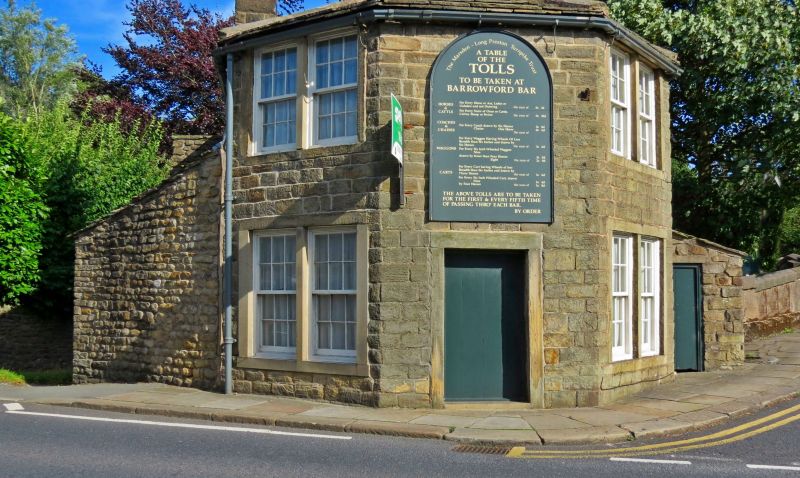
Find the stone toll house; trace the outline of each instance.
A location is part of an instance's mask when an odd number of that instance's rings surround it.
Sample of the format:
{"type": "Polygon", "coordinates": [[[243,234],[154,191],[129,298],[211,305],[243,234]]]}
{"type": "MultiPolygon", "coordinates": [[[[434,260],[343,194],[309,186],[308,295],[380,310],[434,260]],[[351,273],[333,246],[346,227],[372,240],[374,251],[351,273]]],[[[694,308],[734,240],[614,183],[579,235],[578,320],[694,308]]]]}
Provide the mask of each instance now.
{"type": "MultiPolygon", "coordinates": [[[[234,132],[233,199],[235,322],[234,381],[236,392],[285,395],[385,407],[444,407],[466,402],[514,401],[545,408],[587,406],[607,403],[675,376],[672,257],[693,255],[697,245],[672,232],[668,79],[681,72],[673,57],[609,19],[605,2],[528,0],[481,2],[393,0],[344,1],[289,16],[273,17],[269,1],[237,1],[237,25],[223,31],[218,52],[220,69],[232,54],[234,132]],[[467,219],[450,210],[431,215],[444,193],[436,186],[449,174],[463,197],[503,194],[553,201],[550,208],[499,203],[470,207],[467,219]],[[391,94],[403,105],[403,173],[390,152],[391,94]],[[440,80],[498,87],[460,93],[451,106],[437,91],[440,80]],[[536,109],[517,91],[503,96],[509,78],[533,75],[538,87],[525,89],[536,109]],[[529,132],[508,119],[530,118],[529,132]],[[447,158],[462,162],[451,169],[444,166],[447,158]],[[542,216],[522,217],[536,209],[542,216]]],[[[147,380],[207,388],[219,387],[221,375],[221,171],[218,152],[191,154],[168,182],[80,234],[76,242],[75,381],[147,380]]],[[[741,342],[728,337],[742,332],[742,314],[732,287],[741,273],[741,257],[716,258],[709,269],[706,329],[708,367],[742,360],[741,342]]]]}

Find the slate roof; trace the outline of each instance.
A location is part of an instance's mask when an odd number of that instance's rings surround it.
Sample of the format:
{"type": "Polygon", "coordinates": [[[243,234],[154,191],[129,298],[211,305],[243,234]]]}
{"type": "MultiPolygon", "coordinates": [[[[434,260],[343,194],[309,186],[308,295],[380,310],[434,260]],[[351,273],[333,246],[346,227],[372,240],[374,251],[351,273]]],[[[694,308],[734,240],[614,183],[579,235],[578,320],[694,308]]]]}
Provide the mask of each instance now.
{"type": "Polygon", "coordinates": [[[233,40],[256,35],[257,33],[277,27],[314,20],[318,20],[379,7],[407,9],[449,10],[454,11],[560,15],[575,15],[607,18],[609,14],[606,2],[598,0],[470,0],[463,1],[453,0],[344,0],[325,5],[321,7],[285,16],[278,16],[258,21],[241,24],[226,28],[221,31],[220,44],[223,45],[233,40]]]}

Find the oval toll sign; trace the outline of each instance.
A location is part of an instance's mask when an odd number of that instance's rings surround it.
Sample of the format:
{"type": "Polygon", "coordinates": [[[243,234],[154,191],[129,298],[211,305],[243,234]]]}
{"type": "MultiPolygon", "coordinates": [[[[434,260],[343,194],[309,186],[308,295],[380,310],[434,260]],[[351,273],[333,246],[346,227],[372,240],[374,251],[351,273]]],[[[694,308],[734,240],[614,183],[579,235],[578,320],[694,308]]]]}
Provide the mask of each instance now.
{"type": "Polygon", "coordinates": [[[548,69],[537,52],[519,37],[503,32],[476,32],[460,38],[447,47],[436,61],[431,78],[430,165],[430,218],[435,221],[552,223],[553,219],[552,84],[548,69]]]}

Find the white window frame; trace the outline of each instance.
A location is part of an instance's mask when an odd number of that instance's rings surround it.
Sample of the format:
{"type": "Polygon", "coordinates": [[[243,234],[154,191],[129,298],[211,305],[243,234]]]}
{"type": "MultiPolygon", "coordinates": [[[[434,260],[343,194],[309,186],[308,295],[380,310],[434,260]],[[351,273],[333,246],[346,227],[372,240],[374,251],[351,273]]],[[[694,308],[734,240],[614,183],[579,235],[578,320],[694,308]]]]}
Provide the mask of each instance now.
{"type": "Polygon", "coordinates": [[[307,69],[308,73],[307,90],[308,104],[305,109],[308,141],[310,147],[336,146],[356,143],[358,139],[359,111],[359,83],[361,58],[358,32],[352,29],[336,31],[310,37],[308,41],[307,69]],[[317,43],[328,40],[342,38],[356,35],[356,82],[318,89],[316,83],[316,57],[317,43]],[[318,121],[318,111],[319,103],[317,99],[319,95],[349,90],[355,90],[356,98],[355,124],[356,134],[351,136],[340,137],[318,140],[317,135],[319,130],[318,121]]]}
{"type": "Polygon", "coordinates": [[[611,321],[611,332],[612,362],[633,359],[632,337],[633,333],[632,320],[633,310],[632,306],[633,292],[633,239],[632,235],[614,234],[612,238],[611,283],[612,294],[611,321]],[[615,279],[619,271],[623,276],[626,287],[617,289],[615,279]],[[617,327],[621,327],[621,343],[617,346],[617,327]],[[622,255],[618,254],[620,246],[623,250],[622,255]],[[624,301],[624,305],[620,310],[619,303],[624,301]],[[624,258],[624,262],[620,261],[624,258]]]}
{"type": "Polygon", "coordinates": [[[639,269],[640,273],[639,290],[639,333],[640,357],[652,356],[660,354],[660,326],[661,254],[661,241],[654,238],[641,238],[639,252],[639,269]],[[645,330],[649,324],[649,330],[645,330]]]}
{"type": "Polygon", "coordinates": [[[655,74],[653,70],[645,66],[640,64],[638,84],[639,96],[638,132],[639,140],[639,161],[643,164],[653,168],[657,168],[656,145],[655,89],[655,74]]]}
{"type": "Polygon", "coordinates": [[[358,327],[360,327],[359,310],[360,299],[358,287],[361,271],[358,252],[359,240],[357,226],[335,227],[313,228],[308,230],[308,262],[307,273],[308,273],[310,318],[309,329],[310,356],[311,360],[321,362],[346,363],[356,363],[359,346],[358,339],[358,327]],[[318,235],[334,234],[337,233],[354,233],[356,243],[355,260],[355,289],[341,290],[318,290],[315,283],[316,271],[316,244],[318,235]],[[355,321],[353,325],[356,329],[354,350],[337,349],[318,349],[318,340],[317,310],[314,299],[315,295],[353,295],[355,308],[355,321]]]}
{"type": "Polygon", "coordinates": [[[612,49],[610,54],[609,75],[609,85],[611,105],[610,109],[611,117],[611,129],[610,148],[612,153],[619,155],[630,160],[631,128],[631,120],[630,107],[631,99],[630,68],[630,59],[628,55],[618,50],[612,49]],[[615,118],[619,119],[621,127],[621,145],[615,145],[615,118]],[[617,88],[622,97],[615,96],[614,81],[616,77],[618,85],[620,80],[623,82],[622,87],[617,88]],[[621,76],[615,68],[621,64],[622,68],[621,76]]]}
{"type": "Polygon", "coordinates": [[[257,357],[285,360],[292,360],[296,359],[297,343],[300,339],[297,333],[297,324],[300,319],[299,314],[300,308],[298,288],[299,277],[297,248],[298,240],[295,230],[277,230],[273,231],[260,231],[253,234],[253,281],[255,322],[253,344],[257,357]],[[261,290],[261,266],[261,254],[260,239],[272,237],[293,237],[295,241],[294,261],[295,269],[295,288],[283,290],[261,290]],[[293,295],[295,306],[295,346],[284,347],[280,346],[267,346],[263,344],[263,323],[260,312],[259,295],[293,295]]]}
{"type": "Polygon", "coordinates": [[[300,142],[297,132],[297,122],[302,120],[302,109],[298,107],[298,102],[300,83],[299,73],[300,69],[300,63],[303,59],[302,50],[299,44],[292,42],[259,49],[254,52],[254,77],[252,98],[253,102],[252,123],[253,141],[252,154],[264,154],[296,150],[300,142]],[[294,94],[287,94],[266,99],[261,98],[262,83],[261,60],[262,55],[292,48],[296,50],[295,90],[294,94]],[[288,100],[294,98],[295,118],[295,142],[265,147],[264,148],[263,127],[263,115],[262,108],[269,104],[288,100]]]}

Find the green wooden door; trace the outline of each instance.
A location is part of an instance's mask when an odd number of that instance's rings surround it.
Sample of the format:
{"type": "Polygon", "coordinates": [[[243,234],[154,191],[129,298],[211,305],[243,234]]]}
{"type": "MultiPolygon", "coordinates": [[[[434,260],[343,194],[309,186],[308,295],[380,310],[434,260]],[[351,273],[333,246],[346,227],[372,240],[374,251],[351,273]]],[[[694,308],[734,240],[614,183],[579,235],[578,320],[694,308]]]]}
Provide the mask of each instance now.
{"type": "Polygon", "coordinates": [[[458,251],[447,251],[445,261],[445,399],[451,401],[510,400],[527,402],[527,332],[525,306],[527,277],[525,273],[525,254],[458,251]]]}
{"type": "Polygon", "coordinates": [[[675,369],[679,371],[702,371],[704,348],[702,326],[702,297],[701,270],[699,265],[693,265],[675,264],[673,268],[675,328],[675,369]]]}

